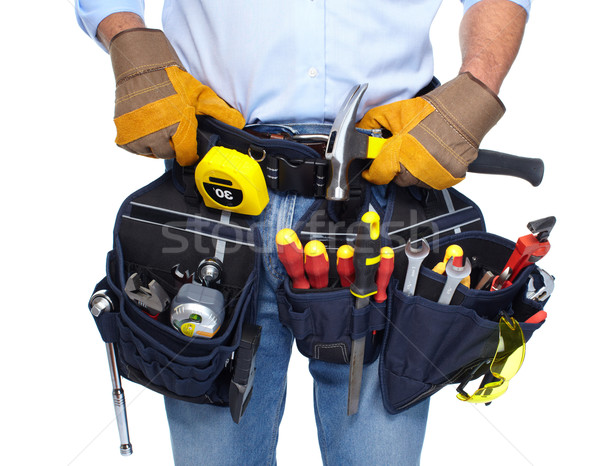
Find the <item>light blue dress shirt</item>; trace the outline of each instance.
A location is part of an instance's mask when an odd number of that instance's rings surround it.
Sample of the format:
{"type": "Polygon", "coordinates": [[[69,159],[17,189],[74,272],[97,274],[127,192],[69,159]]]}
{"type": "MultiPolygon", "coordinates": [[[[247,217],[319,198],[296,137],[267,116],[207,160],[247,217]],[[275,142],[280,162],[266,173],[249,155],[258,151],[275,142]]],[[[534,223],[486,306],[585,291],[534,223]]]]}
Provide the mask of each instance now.
{"type": "MultiPolygon", "coordinates": [[[[359,109],[359,119],[368,108],[411,97],[431,81],[433,74],[433,56],[429,35],[429,29],[442,0],[377,0],[369,3],[359,0],[262,0],[258,2],[247,0],[165,0],[163,10],[163,28],[187,70],[198,79],[209,86],[231,105],[242,112],[248,123],[287,122],[331,122],[349,90],[356,84],[367,82],[369,86],[359,109]]],[[[95,37],[98,24],[105,17],[116,12],[133,12],[143,17],[144,0],[76,0],[76,11],[79,24],[91,37],[95,37]]],[[[531,0],[511,0],[529,11],[531,0]]],[[[463,0],[465,10],[480,0],[463,0]]]]}

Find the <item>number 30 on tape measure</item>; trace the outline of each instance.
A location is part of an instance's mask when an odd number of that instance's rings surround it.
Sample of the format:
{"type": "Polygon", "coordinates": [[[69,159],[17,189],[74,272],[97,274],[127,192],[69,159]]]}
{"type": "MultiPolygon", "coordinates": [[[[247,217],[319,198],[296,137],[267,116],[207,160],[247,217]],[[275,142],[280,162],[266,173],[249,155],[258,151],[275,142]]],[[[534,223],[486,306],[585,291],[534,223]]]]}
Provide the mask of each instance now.
{"type": "Polygon", "coordinates": [[[199,163],[195,172],[195,182],[206,206],[248,215],[256,215],[260,214],[269,201],[268,193],[263,173],[258,163],[248,155],[232,149],[216,146],[209,150],[199,163]]]}

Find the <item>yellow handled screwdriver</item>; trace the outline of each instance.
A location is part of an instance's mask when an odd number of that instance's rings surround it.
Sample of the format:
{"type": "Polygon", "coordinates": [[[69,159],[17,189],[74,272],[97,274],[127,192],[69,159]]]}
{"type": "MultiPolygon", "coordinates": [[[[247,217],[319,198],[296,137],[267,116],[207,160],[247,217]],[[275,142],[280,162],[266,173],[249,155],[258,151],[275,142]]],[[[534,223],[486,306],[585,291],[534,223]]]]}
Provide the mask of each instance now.
{"type": "MultiPolygon", "coordinates": [[[[375,277],[380,261],[380,218],[378,213],[369,211],[362,216],[358,229],[355,242],[354,255],[355,280],[349,289],[356,298],[355,309],[360,309],[369,305],[370,297],[377,293],[377,285],[375,281],[375,277]]],[[[347,415],[357,414],[361,388],[366,335],[357,339],[352,340],[350,364],[347,415]]]]}

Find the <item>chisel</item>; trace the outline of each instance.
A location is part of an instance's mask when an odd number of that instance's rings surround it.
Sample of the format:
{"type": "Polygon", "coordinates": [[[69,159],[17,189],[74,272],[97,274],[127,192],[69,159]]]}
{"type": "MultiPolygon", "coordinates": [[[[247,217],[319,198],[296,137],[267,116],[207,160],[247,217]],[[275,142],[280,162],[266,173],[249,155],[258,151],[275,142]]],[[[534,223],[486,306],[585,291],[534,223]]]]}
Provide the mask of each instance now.
{"type": "MultiPolygon", "coordinates": [[[[377,213],[369,211],[362,216],[356,236],[354,254],[355,281],[350,288],[352,295],[356,297],[355,309],[360,309],[369,305],[371,295],[377,294],[377,285],[375,281],[375,277],[380,261],[380,218],[377,213]]],[[[352,340],[350,364],[347,415],[354,415],[358,410],[363,368],[366,335],[357,339],[352,340]]]]}

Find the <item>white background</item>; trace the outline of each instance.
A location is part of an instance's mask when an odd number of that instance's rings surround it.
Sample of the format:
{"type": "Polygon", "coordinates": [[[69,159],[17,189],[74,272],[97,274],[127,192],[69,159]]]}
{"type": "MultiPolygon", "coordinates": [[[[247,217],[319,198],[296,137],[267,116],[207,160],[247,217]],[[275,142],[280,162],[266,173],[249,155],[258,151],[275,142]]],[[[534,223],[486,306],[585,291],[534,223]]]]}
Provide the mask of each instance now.
{"type": "MultiPolygon", "coordinates": [[[[3,181],[0,185],[3,220],[1,298],[4,320],[0,327],[2,424],[5,432],[0,439],[0,464],[165,465],[172,464],[168,431],[161,396],[124,381],[134,455],[126,459],[119,456],[105,349],[86,306],[94,284],[103,276],[105,255],[111,246],[114,215],[125,196],[160,175],[163,164],[121,152],[113,143],[113,79],[108,57],[77,28],[71,0],[12,2],[2,4],[2,130],[3,181]]],[[[514,239],[527,233],[526,222],[553,214],[559,219],[551,238],[552,250],[540,265],[557,277],[555,293],[547,307],[549,320],[528,344],[526,362],[505,396],[487,408],[458,402],[451,387],[433,396],[422,465],[514,465],[597,464],[598,406],[597,330],[600,323],[596,294],[598,283],[598,122],[597,63],[599,6],[597,2],[545,0],[535,3],[520,55],[500,94],[509,111],[484,141],[483,147],[545,159],[546,177],[539,189],[515,179],[471,174],[459,189],[478,203],[485,214],[489,231],[514,239]]],[[[280,465],[320,464],[312,407],[312,387],[305,359],[295,354],[290,368],[288,401],[277,454],[280,465]]],[[[436,75],[443,81],[453,78],[460,63],[456,33],[461,14],[459,0],[447,0],[438,15],[432,33],[436,54],[436,75]]],[[[147,1],[148,24],[158,26],[160,1],[147,1]]]]}

